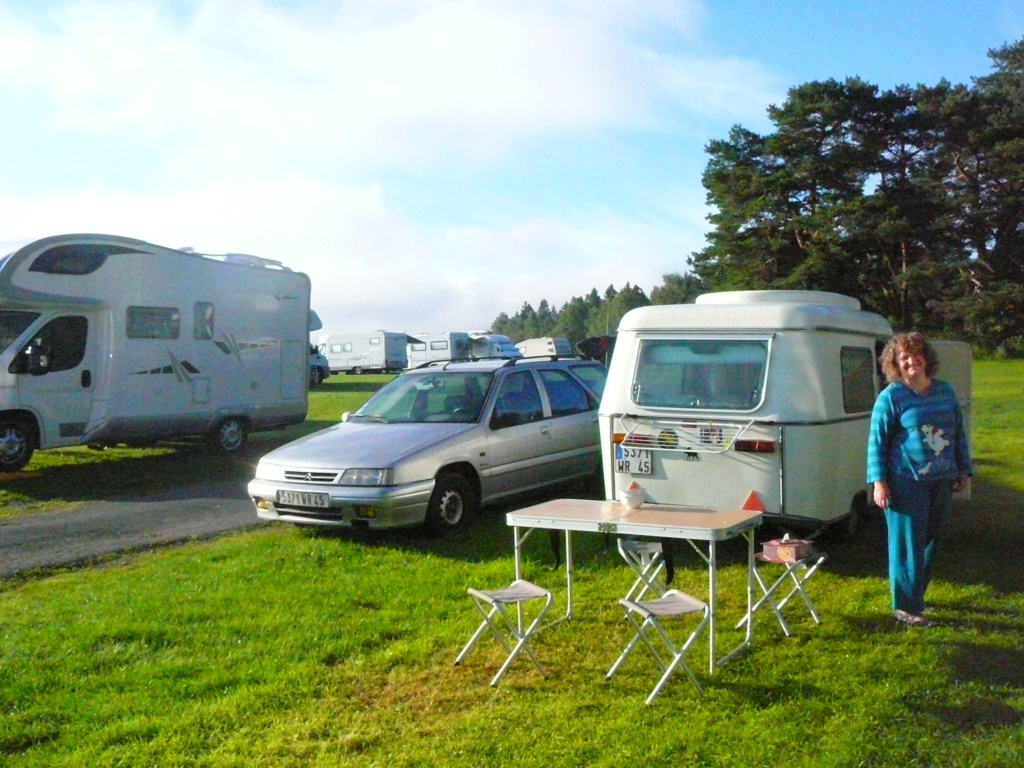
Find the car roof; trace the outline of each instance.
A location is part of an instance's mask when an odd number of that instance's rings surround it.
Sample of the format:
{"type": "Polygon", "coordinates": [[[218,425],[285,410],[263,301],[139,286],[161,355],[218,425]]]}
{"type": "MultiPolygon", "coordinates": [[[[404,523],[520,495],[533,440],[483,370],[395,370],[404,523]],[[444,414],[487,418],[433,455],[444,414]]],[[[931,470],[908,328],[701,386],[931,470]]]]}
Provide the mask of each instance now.
{"type": "Polygon", "coordinates": [[[489,358],[467,361],[436,360],[427,362],[406,372],[413,373],[436,372],[440,370],[461,371],[480,371],[491,372],[504,368],[537,367],[554,363],[592,364],[600,366],[601,362],[586,358],[548,355],[537,357],[503,359],[505,358],[489,358]]]}

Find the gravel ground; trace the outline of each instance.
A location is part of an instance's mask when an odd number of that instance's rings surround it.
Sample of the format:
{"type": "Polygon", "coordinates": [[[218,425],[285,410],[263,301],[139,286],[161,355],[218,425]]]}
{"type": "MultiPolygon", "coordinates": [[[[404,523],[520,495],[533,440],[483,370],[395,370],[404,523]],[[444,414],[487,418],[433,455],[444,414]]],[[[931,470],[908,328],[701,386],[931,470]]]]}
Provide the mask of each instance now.
{"type": "Polygon", "coordinates": [[[89,562],[116,553],[215,535],[227,531],[261,524],[247,495],[245,481],[234,481],[230,483],[188,488],[144,498],[84,503],[70,510],[33,514],[0,522],[0,578],[28,571],[54,568],[89,562]]]}

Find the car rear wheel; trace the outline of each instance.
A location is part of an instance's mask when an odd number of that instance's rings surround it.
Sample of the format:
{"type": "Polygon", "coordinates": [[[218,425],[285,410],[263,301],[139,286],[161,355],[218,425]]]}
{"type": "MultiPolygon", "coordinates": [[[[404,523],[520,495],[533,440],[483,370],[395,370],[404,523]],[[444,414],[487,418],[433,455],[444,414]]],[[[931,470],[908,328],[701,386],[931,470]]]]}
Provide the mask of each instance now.
{"type": "Polygon", "coordinates": [[[476,511],[478,502],[473,488],[460,474],[448,473],[438,478],[427,509],[426,524],[429,531],[438,532],[455,529],[466,524],[476,511]]]}

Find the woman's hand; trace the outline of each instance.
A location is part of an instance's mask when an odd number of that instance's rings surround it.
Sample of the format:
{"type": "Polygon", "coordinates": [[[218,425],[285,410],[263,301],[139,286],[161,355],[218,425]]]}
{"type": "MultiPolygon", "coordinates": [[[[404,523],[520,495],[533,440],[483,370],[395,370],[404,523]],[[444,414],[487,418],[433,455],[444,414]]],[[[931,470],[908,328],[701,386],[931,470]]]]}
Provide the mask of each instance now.
{"type": "Polygon", "coordinates": [[[890,500],[890,493],[888,483],[884,481],[876,481],[873,485],[873,500],[876,506],[883,510],[889,507],[890,500]]]}
{"type": "Polygon", "coordinates": [[[967,486],[970,477],[967,473],[962,473],[953,481],[952,488],[953,492],[960,492],[967,486]]]}

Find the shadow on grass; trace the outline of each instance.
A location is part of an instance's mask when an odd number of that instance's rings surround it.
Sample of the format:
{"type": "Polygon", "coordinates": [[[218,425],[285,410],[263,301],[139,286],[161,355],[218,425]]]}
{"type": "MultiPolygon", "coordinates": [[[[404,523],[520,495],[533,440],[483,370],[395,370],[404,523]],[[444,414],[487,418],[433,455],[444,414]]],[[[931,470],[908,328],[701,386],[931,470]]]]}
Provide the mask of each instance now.
{"type": "Polygon", "coordinates": [[[358,376],[347,376],[343,374],[333,374],[330,378],[324,381],[315,391],[329,393],[372,393],[377,391],[387,382],[378,380],[366,380],[358,376]]]}

